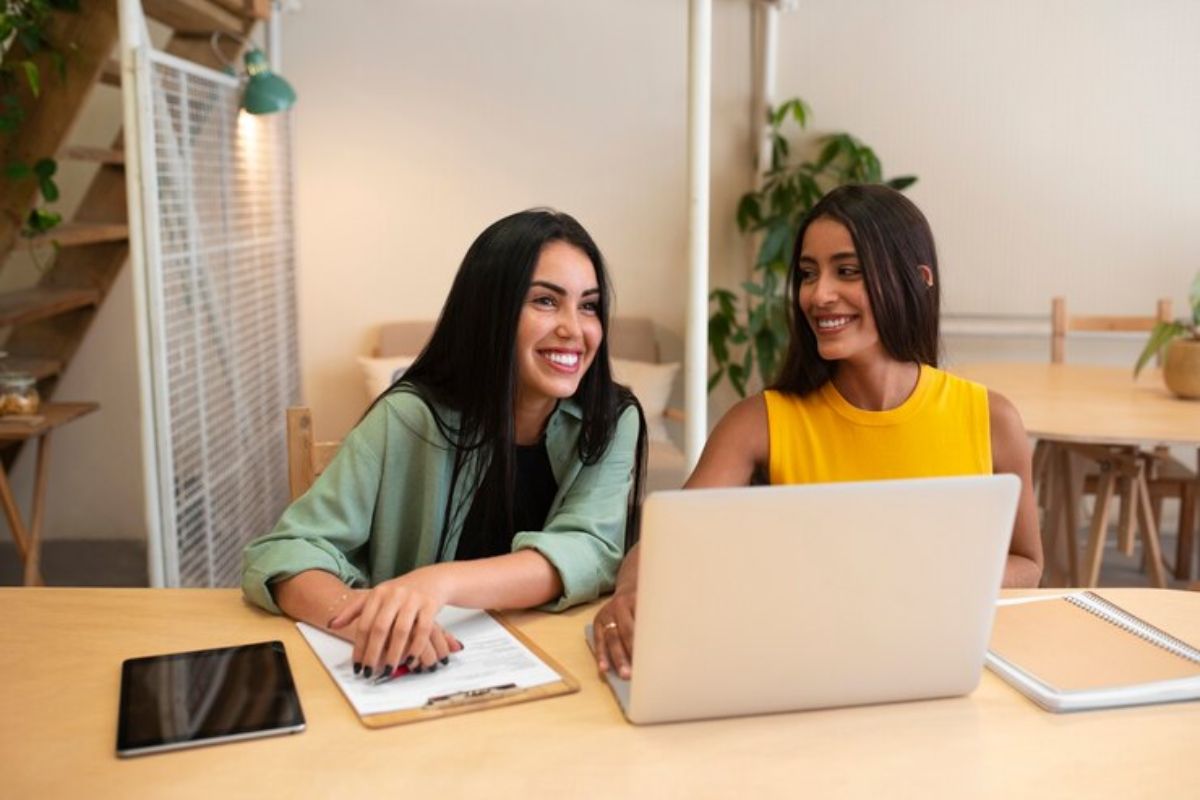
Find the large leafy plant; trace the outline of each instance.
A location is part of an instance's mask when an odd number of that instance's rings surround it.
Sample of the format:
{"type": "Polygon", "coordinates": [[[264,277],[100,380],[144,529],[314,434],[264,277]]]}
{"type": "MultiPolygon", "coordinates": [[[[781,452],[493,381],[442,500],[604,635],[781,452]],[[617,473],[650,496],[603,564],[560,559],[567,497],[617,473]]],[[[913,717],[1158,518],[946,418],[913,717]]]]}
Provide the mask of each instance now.
{"type": "Polygon", "coordinates": [[[709,346],[716,367],[708,382],[710,392],[725,378],[741,397],[756,370],[764,384],[774,377],[788,343],[786,277],[799,223],[820,198],[831,189],[846,183],[883,183],[900,191],[916,182],[916,177],[907,176],[884,180],[881,162],[873,149],[848,133],[837,133],[798,143],[796,150],[783,131],[789,123],[804,130],[812,113],[800,98],[793,98],[768,111],[772,146],[770,163],[757,189],[741,196],[737,209],[737,225],[742,232],[762,236],[751,277],[740,285],[745,297],[729,289],[717,288],[710,293],[709,346]],[[816,153],[815,159],[803,158],[793,153],[816,153]]]}
{"type": "Polygon", "coordinates": [[[1181,318],[1167,322],[1159,322],[1152,330],[1146,345],[1135,364],[1134,372],[1135,378],[1148,362],[1165,348],[1170,341],[1179,338],[1189,338],[1200,341],[1200,271],[1198,271],[1192,283],[1189,296],[1191,311],[1191,318],[1181,318]]]}
{"type": "MultiPolygon", "coordinates": [[[[47,30],[54,11],[79,12],[79,0],[0,0],[0,54],[20,53],[12,58],[0,62],[0,137],[9,136],[17,131],[26,118],[20,95],[21,87],[25,86],[35,101],[42,95],[45,79],[34,57],[44,52],[61,82],[66,77],[66,60],[73,46],[60,49],[48,38],[47,30]]],[[[32,161],[16,160],[0,165],[7,180],[35,180],[44,204],[58,201],[59,191],[54,176],[57,170],[57,162],[49,155],[32,161]]],[[[22,235],[28,238],[46,232],[61,222],[61,214],[43,207],[35,206],[23,222],[22,235]]]]}

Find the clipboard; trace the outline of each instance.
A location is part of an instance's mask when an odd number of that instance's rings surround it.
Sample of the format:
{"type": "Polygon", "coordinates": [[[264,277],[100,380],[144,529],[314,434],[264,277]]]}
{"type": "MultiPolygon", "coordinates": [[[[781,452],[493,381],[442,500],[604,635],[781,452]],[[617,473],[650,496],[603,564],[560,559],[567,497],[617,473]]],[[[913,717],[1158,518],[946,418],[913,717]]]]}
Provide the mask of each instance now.
{"type": "Polygon", "coordinates": [[[524,668],[499,672],[516,680],[465,676],[450,682],[450,690],[440,690],[450,672],[427,675],[406,675],[377,685],[353,676],[349,663],[351,645],[303,622],[296,625],[366,728],[379,728],[451,716],[578,692],[581,685],[565,668],[498,613],[446,607],[438,615],[438,621],[463,641],[465,650],[452,656],[451,666],[471,658],[470,668],[484,672],[489,669],[488,658],[516,661],[520,649],[538,663],[524,668]],[[536,685],[522,685],[523,678],[537,680],[536,685]],[[418,688],[412,677],[429,685],[418,688]],[[477,645],[477,652],[462,655],[472,650],[471,644],[477,645]]]}

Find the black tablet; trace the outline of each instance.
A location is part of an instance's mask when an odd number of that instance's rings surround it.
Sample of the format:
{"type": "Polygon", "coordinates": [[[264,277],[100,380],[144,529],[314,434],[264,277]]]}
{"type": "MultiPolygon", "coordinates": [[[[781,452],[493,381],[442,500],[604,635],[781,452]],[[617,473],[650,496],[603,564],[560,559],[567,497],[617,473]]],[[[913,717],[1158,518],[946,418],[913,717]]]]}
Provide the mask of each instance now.
{"type": "Polygon", "coordinates": [[[124,757],[252,738],[298,732],[306,726],[282,641],[273,641],[247,645],[131,659],[123,661],[116,753],[124,757]]]}

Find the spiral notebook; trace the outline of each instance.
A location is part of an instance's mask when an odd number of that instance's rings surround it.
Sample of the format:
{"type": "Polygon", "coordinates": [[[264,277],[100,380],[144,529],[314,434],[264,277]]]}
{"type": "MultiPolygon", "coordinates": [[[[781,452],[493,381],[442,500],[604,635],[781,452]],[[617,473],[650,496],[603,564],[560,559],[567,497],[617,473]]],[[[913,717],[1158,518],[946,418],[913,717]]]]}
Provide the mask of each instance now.
{"type": "Polygon", "coordinates": [[[990,669],[1043,708],[1056,712],[1118,707],[1200,699],[1200,651],[1090,591],[1070,594],[999,601],[986,663],[990,669]]]}

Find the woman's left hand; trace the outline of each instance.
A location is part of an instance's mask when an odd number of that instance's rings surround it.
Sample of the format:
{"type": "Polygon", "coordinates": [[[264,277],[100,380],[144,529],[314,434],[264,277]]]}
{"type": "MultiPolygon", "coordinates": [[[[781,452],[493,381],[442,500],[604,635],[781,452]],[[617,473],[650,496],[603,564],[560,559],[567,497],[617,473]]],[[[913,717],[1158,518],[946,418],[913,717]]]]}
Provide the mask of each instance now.
{"type": "Polygon", "coordinates": [[[369,678],[374,674],[389,674],[412,659],[412,666],[430,667],[461,648],[461,644],[436,624],[436,615],[448,598],[449,588],[436,564],[381,583],[368,590],[356,590],[350,600],[329,622],[329,627],[335,630],[355,623],[353,658],[356,669],[361,666],[364,676],[369,678]]]}

